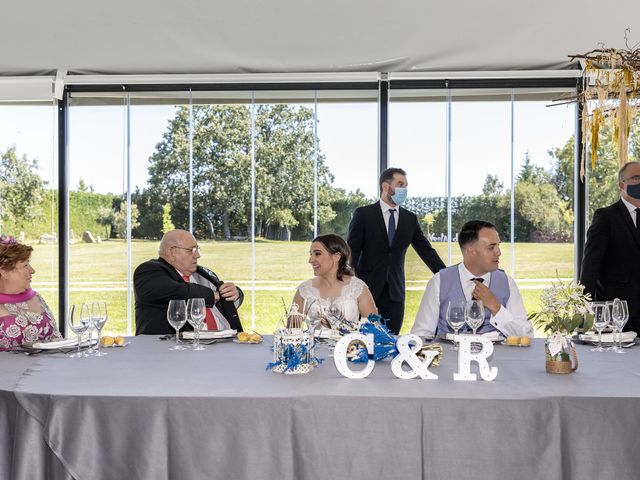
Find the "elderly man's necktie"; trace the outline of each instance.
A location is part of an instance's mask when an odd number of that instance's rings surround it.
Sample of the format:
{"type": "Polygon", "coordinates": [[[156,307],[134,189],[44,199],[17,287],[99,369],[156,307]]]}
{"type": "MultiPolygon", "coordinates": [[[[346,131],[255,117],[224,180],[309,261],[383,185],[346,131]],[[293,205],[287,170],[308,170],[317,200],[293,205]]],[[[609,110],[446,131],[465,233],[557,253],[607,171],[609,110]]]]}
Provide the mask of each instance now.
{"type": "Polygon", "coordinates": [[[636,208],[635,210],[636,214],[636,229],[639,233],[640,231],[640,208],[636,208]]]}
{"type": "Polygon", "coordinates": [[[392,245],[395,236],[396,230],[396,224],[395,217],[394,215],[396,210],[394,209],[389,209],[390,216],[389,220],[388,229],[388,235],[389,245],[392,245]]]}
{"type": "MultiPolygon", "coordinates": [[[[215,318],[211,309],[207,307],[205,310],[206,313],[205,320],[207,327],[208,330],[218,330],[217,322],[216,322],[215,318]]],[[[187,283],[190,283],[190,276],[186,275],[182,275],[183,280],[187,283]]]]}

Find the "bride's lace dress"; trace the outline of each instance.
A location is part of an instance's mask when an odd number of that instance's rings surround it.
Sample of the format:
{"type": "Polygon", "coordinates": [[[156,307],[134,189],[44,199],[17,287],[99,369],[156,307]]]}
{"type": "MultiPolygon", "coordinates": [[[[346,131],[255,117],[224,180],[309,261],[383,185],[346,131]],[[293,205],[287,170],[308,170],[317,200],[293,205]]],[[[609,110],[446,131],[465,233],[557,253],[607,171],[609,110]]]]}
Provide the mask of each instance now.
{"type": "Polygon", "coordinates": [[[351,277],[350,281],[342,287],[340,295],[336,298],[322,298],[318,289],[312,285],[312,279],[307,280],[298,286],[297,290],[304,301],[304,311],[308,310],[308,314],[311,319],[317,319],[325,317],[331,306],[337,306],[341,311],[344,318],[349,321],[356,322],[360,320],[360,314],[358,306],[358,299],[362,293],[366,285],[363,281],[355,277],[351,277]]]}

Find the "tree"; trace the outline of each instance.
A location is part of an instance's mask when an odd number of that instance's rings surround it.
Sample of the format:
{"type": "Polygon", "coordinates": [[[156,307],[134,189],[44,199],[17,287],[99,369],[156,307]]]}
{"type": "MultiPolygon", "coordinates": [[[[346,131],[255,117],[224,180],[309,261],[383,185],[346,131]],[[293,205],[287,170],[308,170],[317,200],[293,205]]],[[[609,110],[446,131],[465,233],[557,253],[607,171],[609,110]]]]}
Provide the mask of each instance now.
{"type": "Polygon", "coordinates": [[[523,165],[517,177],[517,181],[521,181],[531,183],[551,183],[551,177],[550,173],[546,171],[543,167],[531,164],[530,156],[526,151],[523,165]]]}
{"type": "Polygon", "coordinates": [[[516,209],[524,221],[528,222],[532,230],[550,239],[557,240],[570,238],[572,225],[567,223],[567,219],[572,218],[571,215],[566,215],[567,208],[566,204],[560,197],[554,185],[547,183],[540,184],[521,181],[516,184],[515,196],[516,209]]]}
{"type": "Polygon", "coordinates": [[[485,179],[482,191],[483,195],[487,196],[491,196],[498,195],[502,194],[504,187],[504,183],[500,182],[497,176],[489,174],[485,179]]]}
{"type": "Polygon", "coordinates": [[[106,207],[100,207],[97,214],[96,221],[99,224],[104,226],[105,230],[105,239],[110,239],[110,231],[112,230],[116,217],[116,215],[113,209],[106,207]]]}
{"type": "Polygon", "coordinates": [[[0,155],[0,227],[7,231],[11,230],[15,233],[42,217],[41,202],[43,198],[43,188],[45,183],[37,173],[38,167],[37,161],[28,159],[25,155],[19,157],[16,153],[16,147],[12,146],[0,155]]]}
{"type": "MultiPolygon", "coordinates": [[[[613,140],[613,133],[610,125],[606,122],[600,130],[600,139],[598,147],[598,159],[594,169],[587,158],[589,198],[589,218],[591,218],[595,209],[606,206],[615,202],[619,196],[618,181],[617,175],[618,169],[616,146],[613,140]]],[[[554,161],[553,174],[553,182],[556,186],[562,198],[566,201],[572,201],[574,193],[574,140],[572,136],[563,146],[549,151],[554,161]]],[[[637,138],[630,134],[630,144],[629,161],[638,161],[640,153],[640,147],[637,138]]],[[[632,127],[632,132],[639,133],[637,121],[632,127]]]]}
{"type": "MultiPolygon", "coordinates": [[[[256,234],[269,238],[308,238],[313,232],[313,194],[314,162],[313,111],[307,108],[284,105],[258,105],[255,114],[256,234]]],[[[250,235],[251,196],[251,137],[249,108],[239,105],[216,105],[193,107],[194,130],[193,145],[193,201],[194,229],[197,236],[215,237],[221,231],[224,238],[250,235]]],[[[150,193],[155,203],[171,205],[173,224],[184,229],[188,224],[188,109],[181,107],[169,124],[167,130],[150,159],[149,172],[150,193]]],[[[318,154],[318,224],[329,223],[336,214],[331,207],[331,184],[333,178],[325,164],[323,155],[318,154]]]]}
{"type": "MultiPolygon", "coordinates": [[[[122,202],[120,206],[120,210],[114,212],[114,217],[113,226],[116,232],[116,236],[121,239],[126,238],[127,230],[127,202],[122,202]]],[[[137,205],[133,204],[131,210],[131,226],[132,230],[140,225],[139,224],[138,219],[139,213],[137,205]]]]}
{"type": "Polygon", "coordinates": [[[163,218],[162,216],[163,223],[162,232],[163,234],[167,232],[175,229],[175,227],[171,220],[171,204],[167,203],[163,205],[163,218]]]}

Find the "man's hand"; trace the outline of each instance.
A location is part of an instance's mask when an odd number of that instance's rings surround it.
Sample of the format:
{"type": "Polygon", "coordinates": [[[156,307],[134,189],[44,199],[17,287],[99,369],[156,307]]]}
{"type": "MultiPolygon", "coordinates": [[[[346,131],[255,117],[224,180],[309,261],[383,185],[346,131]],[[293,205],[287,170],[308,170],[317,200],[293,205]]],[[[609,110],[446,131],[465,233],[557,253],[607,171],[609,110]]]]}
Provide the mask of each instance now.
{"type": "Polygon", "coordinates": [[[495,316],[500,309],[501,305],[491,290],[483,283],[478,281],[474,281],[475,287],[472,293],[472,298],[482,301],[485,308],[486,308],[495,316]]]}
{"type": "Polygon", "coordinates": [[[230,282],[226,283],[225,281],[218,289],[221,296],[226,300],[234,302],[239,298],[239,293],[237,288],[234,283],[230,282]]]}

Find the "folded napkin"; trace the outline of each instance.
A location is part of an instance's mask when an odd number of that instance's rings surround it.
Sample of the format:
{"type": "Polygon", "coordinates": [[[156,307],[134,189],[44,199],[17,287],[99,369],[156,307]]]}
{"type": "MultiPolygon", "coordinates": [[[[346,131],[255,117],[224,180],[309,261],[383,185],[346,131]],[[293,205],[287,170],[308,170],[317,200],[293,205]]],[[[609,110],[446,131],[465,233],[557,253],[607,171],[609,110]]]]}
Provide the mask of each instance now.
{"type": "MultiPolygon", "coordinates": [[[[503,340],[504,336],[498,331],[491,331],[483,334],[480,334],[481,336],[490,340],[493,342],[497,342],[503,340]]],[[[453,341],[454,334],[452,333],[447,333],[445,338],[448,340],[453,341]]]]}
{"type": "MultiPolygon", "coordinates": [[[[200,332],[200,339],[204,340],[206,339],[229,338],[234,336],[238,333],[236,329],[228,329],[224,330],[206,330],[200,332]]],[[[183,339],[194,339],[195,332],[191,331],[187,331],[182,334],[183,339]]]]}
{"type": "MultiPolygon", "coordinates": [[[[596,333],[588,333],[586,334],[580,334],[578,338],[584,342],[598,342],[600,336],[596,333]]],[[[637,337],[637,333],[633,331],[629,331],[621,333],[621,340],[624,344],[632,341],[637,337]]],[[[617,334],[611,333],[602,333],[602,342],[608,343],[612,343],[617,340],[617,334]]]]}
{"type": "MultiPolygon", "coordinates": [[[[34,349],[43,349],[41,350],[50,349],[54,349],[75,347],[78,343],[77,338],[73,338],[48,341],[44,341],[36,342],[32,344],[24,344],[34,349]]],[[[82,344],[87,343],[87,339],[83,339],[82,344]]]]}

